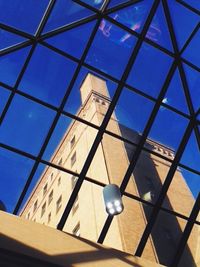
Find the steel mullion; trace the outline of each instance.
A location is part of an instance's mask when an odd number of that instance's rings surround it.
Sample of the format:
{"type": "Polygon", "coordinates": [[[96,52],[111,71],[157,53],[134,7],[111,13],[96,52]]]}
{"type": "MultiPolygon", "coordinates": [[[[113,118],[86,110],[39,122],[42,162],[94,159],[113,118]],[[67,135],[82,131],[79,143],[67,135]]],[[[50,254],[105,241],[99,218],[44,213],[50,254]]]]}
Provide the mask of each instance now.
{"type": "Polygon", "coordinates": [[[200,72],[200,68],[189,61],[184,58],[181,57],[181,61],[192,68],[193,69],[197,71],[198,72],[200,72]]]}
{"type": "Polygon", "coordinates": [[[67,89],[64,97],[51,126],[45,140],[39,153],[38,157],[28,178],[24,188],[23,189],[19,199],[13,213],[17,214],[18,211],[28,188],[32,180],[43,154],[44,153],[50,139],[58,121],[61,113],[66,103],[78,75],[82,65],[87,55],[89,49],[91,45],[99,26],[100,22],[100,17],[99,19],[94,27],[91,35],[89,39],[86,47],[79,63],[75,71],[72,79],[67,89]]]}
{"type": "Polygon", "coordinates": [[[193,38],[198,31],[200,27],[200,23],[198,23],[194,29],[184,45],[180,51],[180,54],[184,54],[183,53],[193,38]]]}
{"type": "Polygon", "coordinates": [[[194,205],[191,213],[187,223],[180,241],[178,245],[178,249],[176,253],[172,262],[172,264],[170,264],[170,267],[177,267],[181,258],[182,255],[184,251],[184,249],[187,243],[187,239],[188,240],[197,218],[200,210],[200,193],[199,193],[195,203],[194,205]]]}
{"type": "Polygon", "coordinates": [[[31,41],[26,41],[19,43],[3,49],[0,51],[0,56],[4,56],[10,53],[12,53],[18,51],[18,50],[26,47],[33,44],[33,42],[31,41]]]}
{"type": "MultiPolygon", "coordinates": [[[[80,176],[72,193],[58,225],[57,228],[61,230],[62,230],[68,217],[74,202],[77,196],[82,184],[84,180],[84,176],[86,175],[93,158],[98,147],[102,139],[103,134],[106,128],[110,118],[112,114],[122,91],[124,82],[126,81],[131,70],[133,64],[137,56],[139,50],[142,44],[143,39],[139,39],[136,44],[134,48],[131,56],[128,62],[121,79],[122,82],[119,84],[111,103],[104,118],[99,131],[91,148],[87,158],[81,172],[80,176]]],[[[159,0],[155,1],[153,5],[142,32],[141,36],[145,36],[149,26],[153,18],[154,13],[156,10],[159,3],[159,0]]]]}
{"type": "Polygon", "coordinates": [[[187,9],[193,12],[194,13],[195,13],[200,16],[200,11],[199,11],[195,8],[193,7],[181,0],[176,0],[176,2],[177,2],[183,6],[187,9]]]}
{"type": "Polygon", "coordinates": [[[0,29],[2,29],[12,33],[20,36],[30,40],[34,41],[35,39],[34,35],[32,35],[28,33],[15,28],[5,24],[1,23],[0,24],[0,29]]]}
{"type": "Polygon", "coordinates": [[[191,134],[193,126],[193,121],[190,121],[180,144],[177,152],[173,162],[165,180],[158,198],[156,202],[156,208],[154,208],[151,214],[141,239],[136,251],[135,255],[137,256],[141,256],[149,236],[152,230],[157,218],[161,206],[165,198],[167,192],[177,168],[179,162],[181,158],[183,152],[191,134]]]}
{"type": "MultiPolygon", "coordinates": [[[[186,78],[186,77],[182,64],[183,63],[179,60],[178,68],[180,75],[181,80],[183,85],[184,92],[191,117],[194,117],[195,115],[194,109],[190,93],[186,78]]],[[[163,1],[162,0],[163,4],[164,10],[169,30],[170,28],[170,34],[173,44],[174,49],[176,54],[179,59],[180,55],[180,54],[176,37],[174,30],[173,25],[170,14],[169,8],[167,2],[163,1]]],[[[194,123],[194,128],[195,134],[197,141],[199,149],[200,149],[200,143],[199,132],[198,128],[194,123]]],[[[189,38],[190,40],[190,37],[189,38]]],[[[186,42],[187,44],[187,41],[186,42]]]]}

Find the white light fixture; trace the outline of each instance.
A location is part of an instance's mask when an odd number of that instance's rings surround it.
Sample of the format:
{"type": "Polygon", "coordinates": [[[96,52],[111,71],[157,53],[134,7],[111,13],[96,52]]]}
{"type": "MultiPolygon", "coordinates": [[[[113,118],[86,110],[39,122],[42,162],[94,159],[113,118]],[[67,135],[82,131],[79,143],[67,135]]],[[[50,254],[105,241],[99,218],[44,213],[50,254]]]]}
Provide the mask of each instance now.
{"type": "Polygon", "coordinates": [[[103,190],[103,194],[106,211],[108,214],[113,216],[119,214],[123,211],[124,207],[122,201],[120,190],[118,186],[114,184],[110,184],[106,186],[105,186],[103,190]]]}

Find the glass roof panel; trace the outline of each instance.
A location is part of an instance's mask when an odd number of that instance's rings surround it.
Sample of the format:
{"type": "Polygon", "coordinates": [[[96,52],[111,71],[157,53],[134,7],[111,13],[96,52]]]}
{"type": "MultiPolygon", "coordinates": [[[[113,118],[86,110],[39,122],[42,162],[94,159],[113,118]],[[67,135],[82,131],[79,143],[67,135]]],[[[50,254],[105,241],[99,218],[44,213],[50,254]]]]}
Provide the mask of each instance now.
{"type": "Polygon", "coordinates": [[[93,28],[95,21],[90,22],[92,23],[86,23],[78,27],[73,28],[61,33],[54,36],[45,40],[47,43],[75,57],[79,58],[81,57],[85,47],[87,43],[93,28]]]}
{"type": "Polygon", "coordinates": [[[171,15],[172,22],[174,27],[175,35],[176,33],[176,38],[179,48],[181,49],[198,23],[199,23],[199,16],[186,8],[184,6],[173,0],[170,0],[166,2],[168,3],[171,15]]]}
{"type": "Polygon", "coordinates": [[[20,36],[4,30],[2,29],[0,29],[0,50],[2,50],[9,47],[20,43],[28,39],[25,38],[20,36]]]}
{"type": "Polygon", "coordinates": [[[110,8],[111,8],[118,5],[129,1],[125,0],[110,0],[110,2],[108,6],[110,8]]]}
{"type": "Polygon", "coordinates": [[[2,87],[0,87],[0,116],[1,114],[2,113],[8,99],[10,94],[10,92],[2,87]]]}
{"type": "Polygon", "coordinates": [[[183,135],[185,131],[188,124],[188,120],[172,111],[168,110],[168,109],[161,106],[158,112],[150,132],[149,137],[154,140],[171,148],[176,151],[181,141],[183,135]]]}
{"type": "Polygon", "coordinates": [[[197,111],[200,107],[200,73],[194,69],[185,64],[183,65],[186,75],[186,77],[190,93],[190,94],[193,104],[195,111],[197,111]]]}
{"type": "Polygon", "coordinates": [[[200,40],[200,30],[198,30],[194,37],[192,39],[188,46],[186,48],[184,52],[183,53],[183,58],[184,58],[189,61],[193,64],[200,68],[200,53],[196,53],[195,50],[196,52],[199,48],[200,40]]]}
{"type": "MultiPolygon", "coordinates": [[[[119,22],[132,30],[137,32],[141,32],[142,30],[146,19],[152,4],[152,1],[141,1],[143,2],[135,3],[125,8],[121,9],[116,12],[110,14],[111,17],[115,20],[119,22]]],[[[123,42],[125,42],[129,37],[130,39],[131,34],[127,33],[123,38],[123,42]]]]}
{"type": "Polygon", "coordinates": [[[200,191],[200,175],[187,170],[183,168],[180,168],[181,172],[187,183],[191,191],[191,193],[195,199],[197,198],[198,194],[200,191]]]}
{"type": "Polygon", "coordinates": [[[128,78],[127,83],[136,88],[152,96],[157,97],[164,83],[165,79],[167,75],[172,62],[172,58],[163,53],[157,49],[147,44],[143,43],[143,44],[139,52],[128,78]]]}
{"type": "Polygon", "coordinates": [[[44,32],[47,32],[61,27],[62,26],[75,22],[84,18],[88,17],[94,13],[87,9],[76,3],[72,0],[58,0],[55,4],[55,5],[51,14],[44,28],[44,32]]]}
{"type": "Polygon", "coordinates": [[[81,0],[81,2],[85,3],[97,9],[100,9],[104,3],[106,1],[104,0],[81,0]]]}
{"type": "Polygon", "coordinates": [[[185,113],[189,113],[188,108],[184,91],[181,79],[180,78],[179,72],[180,71],[176,70],[173,76],[168,88],[164,100],[163,98],[163,103],[167,104],[185,113]]]}
{"type": "Polygon", "coordinates": [[[200,2],[196,0],[181,0],[186,3],[192,7],[198,10],[199,12],[200,10],[200,2]]]}
{"type": "Polygon", "coordinates": [[[200,171],[200,147],[198,145],[196,137],[194,131],[193,132],[190,137],[189,142],[187,144],[183,154],[180,162],[189,167],[193,168],[195,170],[200,171]]]}
{"type": "Polygon", "coordinates": [[[16,95],[13,100],[8,110],[1,126],[0,137],[0,141],[6,144],[35,155],[38,153],[43,143],[55,114],[51,110],[25,98],[20,96],[16,95]]]}
{"type": "Polygon", "coordinates": [[[3,10],[0,14],[0,22],[23,31],[33,34],[35,33],[38,27],[49,2],[49,0],[43,0],[36,4],[35,0],[7,0],[5,1],[0,1],[0,10],[3,10]]]}
{"type": "Polygon", "coordinates": [[[0,57],[0,82],[3,82],[9,85],[14,86],[15,83],[22,68],[27,56],[30,49],[31,48],[25,48],[19,50],[0,57]]]}
{"type": "Polygon", "coordinates": [[[172,42],[171,44],[171,39],[168,28],[164,12],[162,4],[162,2],[160,2],[151,24],[148,31],[146,35],[147,38],[156,43],[168,49],[169,50],[173,51],[172,42]]]}
{"type": "Polygon", "coordinates": [[[32,58],[27,68],[19,85],[19,90],[27,93],[48,103],[52,104],[56,106],[60,105],[63,97],[70,82],[76,67],[76,64],[72,61],[54,52],[43,46],[38,45],[33,53],[32,58]]]}
{"type": "Polygon", "coordinates": [[[28,176],[31,171],[34,161],[31,160],[25,157],[2,148],[0,148],[0,178],[1,176],[0,183],[0,193],[1,199],[4,203],[8,212],[13,212],[13,210],[17,202],[21,192],[21,190],[25,184],[28,176]]]}
{"type": "Polygon", "coordinates": [[[103,19],[98,30],[89,52],[86,59],[86,62],[102,71],[118,78],[121,78],[123,72],[125,68],[134,46],[136,42],[136,38],[132,36],[124,43],[123,39],[127,32],[123,30],[111,23],[103,19]],[[120,57],[118,56],[120,53],[120,57]]]}

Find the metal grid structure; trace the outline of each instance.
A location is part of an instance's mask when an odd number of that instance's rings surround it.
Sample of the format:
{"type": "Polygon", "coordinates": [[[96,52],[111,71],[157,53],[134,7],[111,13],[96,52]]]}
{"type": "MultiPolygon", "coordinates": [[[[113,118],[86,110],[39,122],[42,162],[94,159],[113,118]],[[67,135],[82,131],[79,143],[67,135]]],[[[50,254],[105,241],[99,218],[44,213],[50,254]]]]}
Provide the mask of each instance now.
{"type": "MultiPolygon", "coordinates": [[[[37,29],[36,34],[31,34],[0,22],[0,29],[17,35],[27,39],[18,44],[5,48],[0,51],[0,57],[5,58],[11,54],[24,48],[30,47],[29,51],[13,87],[0,80],[0,86],[10,91],[9,97],[3,109],[0,120],[1,124],[3,124],[13,100],[16,94],[20,95],[52,110],[56,112],[55,116],[39,152],[36,156],[27,152],[5,143],[1,142],[0,146],[5,149],[34,160],[34,164],[18,199],[12,214],[18,214],[20,209],[39,164],[42,163],[53,167],[68,173],[74,174],[73,172],[43,159],[43,155],[50,140],[61,115],[64,115],[72,119],[84,123],[97,130],[98,132],[81,172],[78,175],[79,178],[71,195],[57,228],[62,230],[74,203],[84,179],[97,184],[103,187],[104,185],[90,178],[86,177],[87,173],[98,146],[102,138],[105,133],[135,146],[136,149],[129,166],[122,181],[120,188],[122,195],[129,197],[153,207],[153,211],[137,248],[135,255],[142,256],[143,250],[154,225],[157,217],[160,210],[184,219],[187,223],[171,266],[177,266],[188,240],[193,227],[200,224],[197,218],[200,208],[200,194],[198,194],[195,204],[189,217],[172,210],[161,207],[172,180],[178,166],[198,175],[200,175],[199,171],[181,163],[180,160],[191,135],[192,131],[194,131],[198,146],[198,153],[200,148],[200,121],[199,121],[200,107],[195,111],[183,64],[186,64],[196,71],[200,71],[199,67],[181,56],[200,29],[200,21],[190,34],[183,47],[179,49],[178,43],[171,16],[168,1],[162,0],[154,0],[148,14],[141,32],[139,33],[133,30],[111,17],[110,14],[138,3],[147,1],[136,0],[122,1],[113,6],[109,7],[110,0],[105,0],[102,4],[100,8],[95,8],[89,1],[73,0],[73,2],[91,11],[92,15],[86,17],[51,31],[43,33],[45,26],[55,7],[59,0],[50,0],[37,29]],[[183,117],[188,119],[189,123],[184,134],[173,160],[168,159],[155,152],[148,151],[172,163],[161,191],[155,204],[146,201],[136,196],[131,195],[125,192],[127,184],[139,158],[142,150],[149,150],[144,145],[157,115],[161,105],[183,117]],[[74,61],[77,65],[72,78],[59,107],[53,105],[24,92],[18,90],[19,85],[23,78],[25,72],[31,61],[37,45],[40,45],[53,51],[64,58],[74,61]],[[116,83],[117,87],[105,117],[100,127],[96,126],[73,114],[64,110],[65,106],[82,67],[84,67],[116,83]],[[86,58],[103,18],[137,38],[136,44],[128,61],[122,75],[119,79],[87,63],[86,58]],[[134,92],[137,93],[154,102],[154,105],[138,145],[132,142],[107,130],[107,125],[125,86],[134,92]],[[157,98],[151,96],[146,94],[127,83],[128,76],[141,48],[144,42],[157,49],[173,59],[172,63],[161,90],[157,98]],[[91,34],[80,59],[46,42],[48,38],[53,37],[92,21],[95,21],[91,34]],[[149,28],[160,3],[162,4],[171,40],[173,48],[173,52],[158,44],[146,37],[149,28]],[[178,70],[181,79],[189,113],[187,114],[163,102],[167,90],[176,69],[178,70]]],[[[108,216],[98,240],[99,243],[103,243],[112,221],[114,217],[108,216]]],[[[200,16],[200,11],[193,6],[186,2],[181,0],[173,1],[193,14],[200,16]]]]}

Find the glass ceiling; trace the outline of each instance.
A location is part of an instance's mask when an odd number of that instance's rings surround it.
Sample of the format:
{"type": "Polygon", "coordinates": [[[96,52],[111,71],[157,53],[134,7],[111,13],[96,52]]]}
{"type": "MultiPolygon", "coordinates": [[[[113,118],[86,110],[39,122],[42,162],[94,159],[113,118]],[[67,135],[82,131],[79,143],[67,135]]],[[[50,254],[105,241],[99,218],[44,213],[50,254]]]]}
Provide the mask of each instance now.
{"type": "MultiPolygon", "coordinates": [[[[81,103],[79,89],[81,83],[89,71],[106,80],[112,102],[101,126],[89,125],[97,130],[97,137],[109,134],[107,128],[111,115],[114,110],[120,123],[140,133],[142,138],[136,146],[139,155],[147,138],[154,140],[174,150],[175,158],[170,163],[172,169],[180,169],[195,199],[199,200],[200,182],[200,40],[200,2],[193,0],[171,0],[167,1],[151,0],[110,0],[45,0],[41,1],[31,0],[0,0],[0,136],[0,199],[5,203],[8,212],[18,214],[37,180],[46,166],[51,164],[50,159],[59,142],[72,120],[80,120],[77,113],[81,103]]],[[[168,175],[166,185],[162,192],[164,198],[173,178],[168,175]]],[[[91,151],[87,153],[89,160],[82,169],[88,169],[94,155],[91,151]]],[[[97,149],[100,138],[95,138],[93,147],[97,149]]],[[[184,220],[191,224],[189,213],[184,220]]],[[[84,179],[84,172],[80,172],[79,179],[84,179]]],[[[200,225],[196,217],[193,224],[200,225]]],[[[74,189],[77,194],[80,188],[74,189]]],[[[144,232],[143,238],[149,234],[144,232]]],[[[89,122],[81,120],[82,124],[89,122]]],[[[196,203],[198,210],[200,205],[196,203]]],[[[177,212],[176,216],[182,216],[177,212]]]]}

